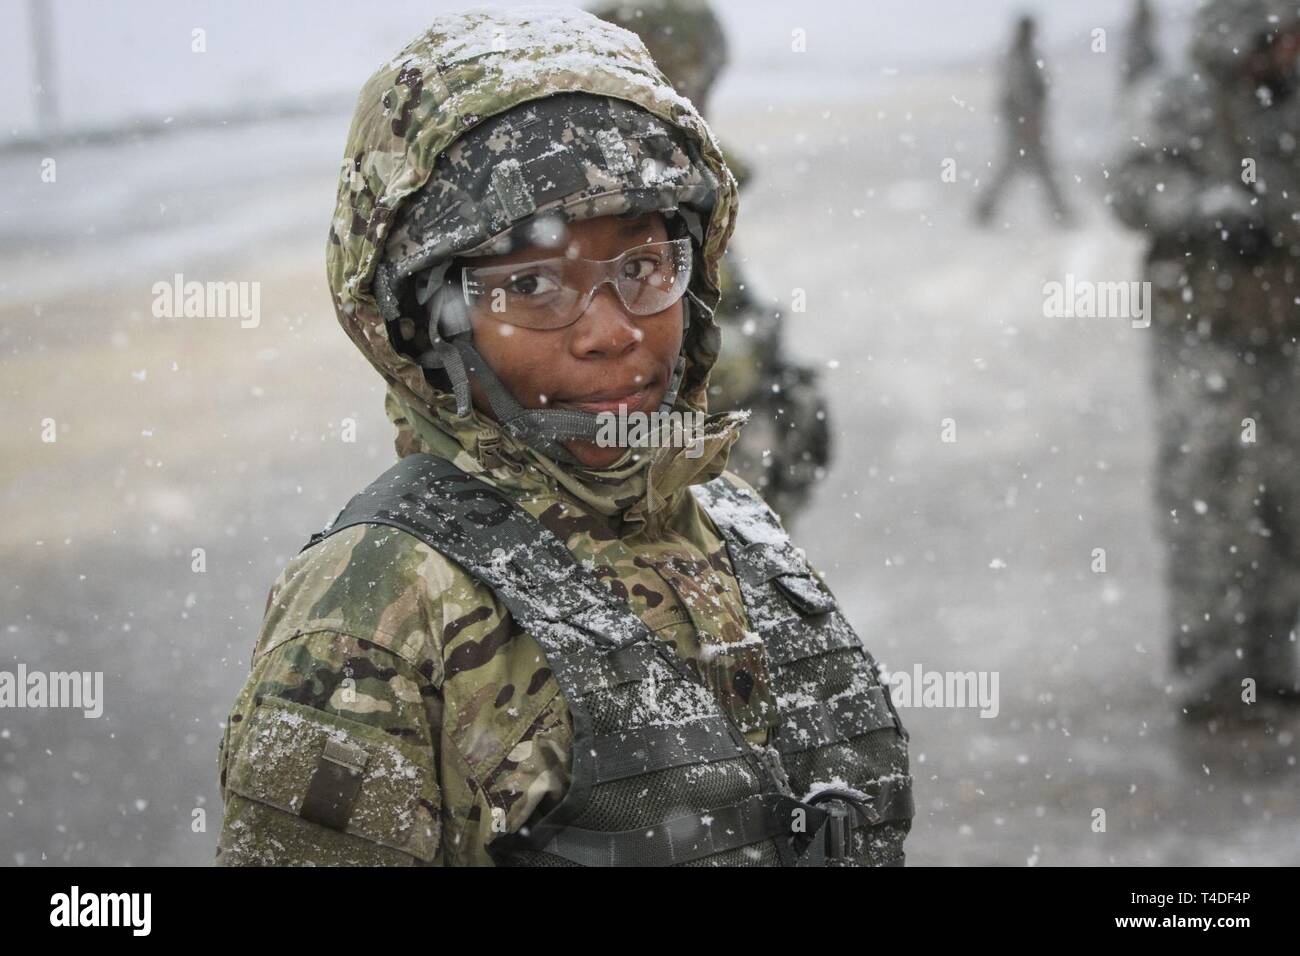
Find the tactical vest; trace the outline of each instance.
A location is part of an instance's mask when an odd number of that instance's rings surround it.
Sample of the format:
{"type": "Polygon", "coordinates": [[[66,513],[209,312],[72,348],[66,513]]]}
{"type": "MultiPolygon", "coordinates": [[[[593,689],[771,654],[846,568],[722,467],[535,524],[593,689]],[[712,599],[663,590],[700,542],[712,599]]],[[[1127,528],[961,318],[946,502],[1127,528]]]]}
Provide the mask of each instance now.
{"type": "Polygon", "coordinates": [[[571,554],[564,543],[506,495],[435,455],[415,454],[401,460],[356,497],[303,550],[353,524],[390,525],[412,534],[492,589],[519,625],[539,642],[571,715],[573,730],[571,784],[561,802],[541,819],[493,841],[488,850],[499,865],[903,865],[902,844],[913,814],[906,733],[869,653],[764,502],[721,477],[691,489],[722,534],[739,583],[749,623],[766,645],[780,720],[764,747],[753,746],[683,659],[571,554]]]}

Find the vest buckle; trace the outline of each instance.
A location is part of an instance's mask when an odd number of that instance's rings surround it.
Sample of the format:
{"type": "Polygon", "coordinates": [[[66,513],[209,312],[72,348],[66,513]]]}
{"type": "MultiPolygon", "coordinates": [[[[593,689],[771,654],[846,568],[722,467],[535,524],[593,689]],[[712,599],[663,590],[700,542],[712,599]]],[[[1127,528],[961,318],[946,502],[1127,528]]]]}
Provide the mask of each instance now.
{"type": "Polygon", "coordinates": [[[820,833],[816,835],[810,861],[811,865],[834,866],[854,866],[856,859],[854,852],[854,836],[859,824],[871,824],[874,811],[862,796],[852,791],[838,788],[830,788],[821,791],[806,801],[809,806],[816,806],[825,802],[825,822],[820,833]]]}
{"type": "Polygon", "coordinates": [[[824,826],[825,830],[824,840],[827,866],[845,865],[852,855],[854,824],[854,815],[849,808],[837,801],[828,810],[828,817],[824,826]]]}

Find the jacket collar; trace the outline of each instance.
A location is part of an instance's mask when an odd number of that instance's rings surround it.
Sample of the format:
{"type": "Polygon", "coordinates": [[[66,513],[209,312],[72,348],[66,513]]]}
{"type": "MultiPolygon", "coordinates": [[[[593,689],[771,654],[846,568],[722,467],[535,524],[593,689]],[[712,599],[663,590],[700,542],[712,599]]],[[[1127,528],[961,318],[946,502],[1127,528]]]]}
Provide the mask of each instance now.
{"type": "Polygon", "coordinates": [[[446,458],[465,471],[521,499],[564,493],[580,502],[587,510],[604,516],[620,538],[640,532],[653,539],[661,536],[680,499],[679,495],[691,485],[709,481],[726,470],[730,450],[749,414],[745,411],[708,416],[699,453],[689,458],[685,447],[630,449],[608,468],[592,469],[562,464],[513,439],[476,408],[463,417],[455,414],[455,398],[442,394],[434,404],[418,408],[390,388],[384,401],[387,415],[399,429],[398,448],[402,456],[420,451],[446,458]]]}

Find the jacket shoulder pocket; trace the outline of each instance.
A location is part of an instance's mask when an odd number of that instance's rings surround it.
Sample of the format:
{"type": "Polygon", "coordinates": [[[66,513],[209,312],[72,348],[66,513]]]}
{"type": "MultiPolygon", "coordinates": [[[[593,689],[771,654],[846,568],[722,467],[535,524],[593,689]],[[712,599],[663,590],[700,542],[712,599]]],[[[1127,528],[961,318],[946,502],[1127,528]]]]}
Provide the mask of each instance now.
{"type": "Polygon", "coordinates": [[[259,846],[269,851],[259,862],[284,863],[390,864],[434,861],[440,842],[440,797],[432,753],[395,738],[376,727],[280,698],[266,698],[254,711],[228,766],[227,789],[256,805],[246,807],[246,819],[231,824],[229,811],[222,836],[222,854],[256,859],[259,846]]]}

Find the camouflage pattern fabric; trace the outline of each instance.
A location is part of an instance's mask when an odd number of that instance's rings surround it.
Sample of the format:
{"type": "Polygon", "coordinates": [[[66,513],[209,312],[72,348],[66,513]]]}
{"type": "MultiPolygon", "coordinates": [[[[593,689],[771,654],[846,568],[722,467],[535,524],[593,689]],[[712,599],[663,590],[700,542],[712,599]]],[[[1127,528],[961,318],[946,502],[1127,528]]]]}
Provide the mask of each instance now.
{"type": "Polygon", "coordinates": [[[561,223],[607,215],[633,215],[656,210],[671,211],[680,205],[695,205],[707,214],[720,188],[716,175],[700,158],[698,149],[676,128],[644,110],[620,100],[575,92],[527,102],[478,124],[443,152],[430,178],[403,209],[386,242],[385,258],[398,281],[452,256],[510,252],[514,242],[526,244],[540,235],[558,234],[561,223]]]}
{"type": "MultiPolygon", "coordinates": [[[[224,813],[217,858],[219,864],[489,865],[488,844],[556,803],[566,790],[573,737],[568,711],[538,642],[516,624],[492,591],[410,535],[388,527],[358,526],[339,532],[290,561],[271,589],[248,680],[231,710],[218,753],[224,813]],[[306,816],[323,752],[331,773],[348,784],[350,813],[343,831],[318,822],[329,806],[306,816]]],[[[388,383],[385,411],[398,429],[398,454],[434,453],[508,494],[547,527],[656,633],[674,647],[758,744],[766,737],[774,709],[762,649],[744,641],[746,609],[721,537],[688,488],[722,474],[745,415],[710,415],[700,456],[687,458],[682,447],[626,456],[606,470],[562,466],[506,435],[476,409],[459,417],[453,396],[434,387],[415,363],[392,343],[371,287],[390,226],[433,172],[440,153],[481,120],[543,95],[584,91],[637,104],[689,139],[718,182],[717,200],[705,225],[697,277],[702,295],[717,302],[719,262],[735,220],[735,187],[710,132],[690,104],[674,93],[634,36],[577,11],[542,8],[446,15],[376,74],[362,92],[349,138],[328,250],[328,273],[340,324],[388,383]]],[[[680,406],[705,412],[708,375],[717,353],[717,328],[708,320],[693,324],[685,346],[688,368],[680,406]]]]}
{"type": "MultiPolygon", "coordinates": [[[[223,753],[223,786],[227,807],[221,842],[223,862],[289,862],[313,856],[299,831],[312,831],[322,846],[340,847],[333,834],[285,812],[272,818],[246,790],[256,778],[283,774],[276,766],[303,743],[287,738],[280,749],[251,738],[261,757],[235,759],[235,767],[248,766],[246,777],[228,780],[225,754],[246,752],[246,724],[269,699],[291,701],[327,715],[351,731],[365,724],[408,746],[406,757],[439,785],[436,822],[442,838],[423,862],[488,866],[487,844],[502,832],[512,832],[565,791],[572,727],[544,655],[533,639],[518,628],[493,593],[417,540],[393,529],[360,527],[343,531],[289,563],[272,590],[251,676],[229,718],[223,753]]],[[[742,643],[747,617],[723,543],[691,496],[675,483],[658,488],[672,502],[653,530],[628,531],[613,500],[597,490],[576,500],[532,469],[521,468],[515,479],[488,474],[462,449],[453,461],[515,497],[600,577],[652,630],[684,656],[759,744],[767,734],[763,715],[774,714],[762,648],[742,643]],[[739,669],[749,675],[744,698],[734,688],[739,669]]],[[[391,862],[400,858],[357,839],[348,861],[391,862]]],[[[719,471],[724,444],[714,443],[701,476],[719,471]]],[[[418,792],[413,779],[409,789],[392,793],[394,810],[418,792]]],[[[427,450],[448,452],[446,435],[427,450]]]]}
{"type": "Polygon", "coordinates": [[[1251,718],[1256,712],[1242,702],[1243,679],[1255,680],[1260,698],[1293,699],[1299,688],[1294,633],[1300,613],[1300,430],[1296,425],[1300,276],[1297,269],[1300,158],[1295,151],[1300,99],[1292,89],[1260,87],[1245,76],[1245,52],[1300,16],[1294,7],[1257,0],[1223,0],[1201,6],[1194,45],[1197,73],[1149,78],[1135,85],[1111,181],[1113,210],[1124,223],[1151,235],[1145,278],[1153,283],[1151,371],[1159,443],[1156,490],[1167,557],[1172,662],[1178,699],[1190,717],[1251,718]],[[1243,174],[1246,158],[1255,166],[1255,182],[1243,174]]]}
{"type": "MultiPolygon", "coordinates": [[[[796,862],[799,845],[816,830],[824,812],[798,802],[816,781],[837,780],[861,795],[864,831],[855,833],[851,851],[839,842],[834,865],[902,865],[901,840],[913,811],[904,730],[861,642],[761,500],[727,475],[690,488],[725,535],[750,626],[703,659],[713,664],[714,653],[744,656],[747,663],[728,672],[725,688],[711,687],[695,665],[662,641],[553,534],[498,490],[465,474],[441,456],[417,455],[402,460],[360,493],[309,546],[358,524],[396,524],[488,584],[543,651],[570,713],[573,734],[569,789],[562,804],[523,832],[496,840],[489,848],[497,865],[759,865],[796,862]],[[728,697],[752,704],[756,683],[778,688],[779,705],[767,695],[750,716],[737,714],[728,697]],[[745,736],[744,726],[766,725],[771,732],[761,752],[745,736]]],[[[324,789],[302,815],[328,817],[337,830],[347,823],[323,798],[324,789]]],[[[818,856],[802,855],[800,865],[818,865],[818,856]]],[[[328,784],[337,795],[339,780],[331,770],[328,784]]]]}
{"type": "Polygon", "coordinates": [[[593,14],[637,34],[676,91],[690,100],[702,114],[707,115],[708,98],[717,79],[728,61],[728,46],[722,25],[708,0],[616,0],[598,4],[590,8],[593,14]]]}

